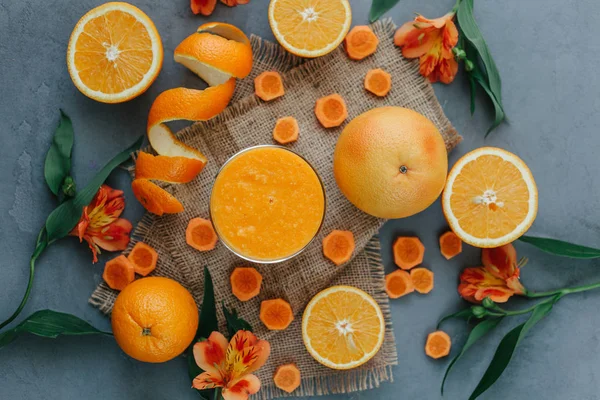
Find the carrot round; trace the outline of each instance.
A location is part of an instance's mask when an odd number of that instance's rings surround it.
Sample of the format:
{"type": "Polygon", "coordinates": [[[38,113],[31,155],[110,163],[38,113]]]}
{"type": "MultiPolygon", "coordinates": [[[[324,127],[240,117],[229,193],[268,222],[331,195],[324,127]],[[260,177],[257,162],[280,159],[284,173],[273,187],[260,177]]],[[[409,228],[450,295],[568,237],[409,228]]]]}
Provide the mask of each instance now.
{"type": "Polygon", "coordinates": [[[255,95],[265,101],[269,101],[279,97],[283,96],[285,92],[282,79],[280,74],[275,71],[266,71],[256,77],[254,82],[255,86],[255,95]]]}
{"type": "Polygon", "coordinates": [[[345,39],[345,48],[349,57],[354,60],[361,60],[375,52],[379,42],[378,38],[369,26],[363,26],[355,26],[347,35],[345,39]]]}
{"type": "Polygon", "coordinates": [[[416,237],[398,237],[394,243],[393,247],[394,259],[397,266],[405,270],[408,270],[422,263],[425,249],[420,240],[416,237]]]}
{"type": "Polygon", "coordinates": [[[450,352],[451,346],[451,339],[448,334],[442,331],[436,331],[429,334],[425,346],[425,351],[428,356],[432,358],[437,359],[447,356],[450,352]]]}
{"type": "Polygon", "coordinates": [[[315,115],[323,127],[328,128],[340,126],[348,116],[347,108],[344,99],[338,94],[333,94],[317,99],[315,107],[315,115]]]}
{"type": "Polygon", "coordinates": [[[433,272],[425,268],[415,268],[410,271],[410,277],[415,290],[420,293],[423,294],[429,293],[434,287],[434,276],[433,272]]]}
{"type": "Polygon", "coordinates": [[[200,251],[206,251],[214,249],[218,239],[213,227],[212,223],[208,220],[201,218],[194,218],[189,221],[186,231],[186,241],[188,245],[200,251]]]}
{"type": "Polygon", "coordinates": [[[278,119],[274,128],[273,132],[273,136],[274,140],[281,144],[285,144],[293,142],[297,140],[299,135],[299,128],[297,120],[291,116],[283,117],[278,119]]]}
{"type": "Polygon", "coordinates": [[[448,231],[441,235],[439,241],[441,254],[448,260],[454,257],[462,252],[462,242],[458,236],[452,231],[448,231]]]}
{"type": "Polygon", "coordinates": [[[134,281],[135,277],[134,266],[123,254],[105,263],[103,275],[104,280],[110,288],[121,291],[130,283],[134,281]]]}
{"type": "Polygon", "coordinates": [[[387,95],[391,89],[391,75],[387,72],[381,69],[372,69],[366,74],[364,82],[364,86],[366,90],[372,93],[377,96],[382,97],[387,95]]]}
{"type": "Polygon", "coordinates": [[[288,393],[292,393],[296,389],[298,388],[301,382],[301,375],[299,370],[295,364],[291,363],[292,364],[285,364],[278,367],[275,372],[273,378],[275,386],[284,391],[288,393]]]}
{"type": "Polygon", "coordinates": [[[351,257],[355,248],[355,243],[353,233],[349,231],[334,230],[322,240],[324,256],[330,260],[336,265],[340,265],[348,261],[351,257]]]}
{"type": "Polygon", "coordinates": [[[260,291],[263,277],[255,268],[249,267],[236,267],[230,277],[230,281],[232,288],[232,293],[241,301],[247,301],[258,295],[260,291]]]}
{"type": "Polygon", "coordinates": [[[290,325],[294,318],[291,306],[287,301],[279,298],[279,299],[268,300],[262,301],[260,309],[260,319],[269,330],[284,330],[290,325]]]}
{"type": "Polygon", "coordinates": [[[389,297],[394,299],[401,297],[414,291],[414,287],[409,273],[403,270],[397,270],[385,276],[385,290],[389,297]]]}
{"type": "Polygon", "coordinates": [[[143,276],[146,276],[150,273],[155,269],[157,264],[158,254],[155,249],[148,245],[142,242],[137,242],[127,257],[129,261],[130,261],[134,268],[134,272],[143,276]]]}

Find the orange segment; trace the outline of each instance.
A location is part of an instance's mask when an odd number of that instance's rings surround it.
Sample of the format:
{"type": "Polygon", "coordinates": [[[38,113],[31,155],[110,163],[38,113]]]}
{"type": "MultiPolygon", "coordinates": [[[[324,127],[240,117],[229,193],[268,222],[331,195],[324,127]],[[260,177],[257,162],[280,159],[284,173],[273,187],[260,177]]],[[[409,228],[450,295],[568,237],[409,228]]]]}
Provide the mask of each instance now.
{"type": "Polygon", "coordinates": [[[166,213],[178,213],[183,211],[184,209],[181,203],[173,196],[165,190],[161,188],[157,185],[146,179],[135,179],[132,183],[132,190],[137,200],[150,212],[160,216],[166,213]]]}
{"type": "Polygon", "coordinates": [[[350,27],[352,17],[350,5],[347,0],[271,0],[268,13],[269,21],[275,37],[284,48],[293,54],[305,57],[316,57],[324,55],[332,51],[342,42],[350,27]]]}
{"type": "Polygon", "coordinates": [[[513,154],[499,148],[485,147],[473,151],[462,157],[450,171],[442,200],[443,210],[450,227],[462,241],[475,246],[485,248],[498,247],[514,241],[526,232],[536,218],[538,198],[536,185],[530,170],[522,160],[513,154]]]}
{"type": "Polygon", "coordinates": [[[97,101],[108,103],[116,103],[129,100],[145,92],[159,74],[163,59],[163,50],[160,37],[152,21],[138,8],[124,2],[110,2],[93,9],[79,20],[71,35],[67,52],[67,66],[74,84],[83,94],[97,101]]]}
{"type": "Polygon", "coordinates": [[[302,331],[304,343],[310,354],[320,363],[330,368],[344,370],[354,368],[363,364],[373,357],[379,350],[384,340],[385,328],[384,318],[379,306],[371,296],[359,289],[348,286],[333,286],[319,293],[310,301],[305,310],[302,322],[302,331]]]}
{"type": "Polygon", "coordinates": [[[143,152],[139,152],[136,161],[135,174],[136,178],[151,179],[172,183],[186,183],[191,181],[200,173],[206,162],[190,158],[178,156],[173,157],[165,156],[156,156],[143,152]]]}

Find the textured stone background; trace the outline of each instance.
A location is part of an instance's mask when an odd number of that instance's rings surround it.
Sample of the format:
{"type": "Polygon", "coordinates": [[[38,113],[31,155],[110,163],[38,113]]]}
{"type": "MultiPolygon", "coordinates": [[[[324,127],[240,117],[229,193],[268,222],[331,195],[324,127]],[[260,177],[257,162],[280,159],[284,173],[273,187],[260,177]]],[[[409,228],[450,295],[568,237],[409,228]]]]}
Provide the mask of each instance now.
{"type": "MultiPolygon", "coordinates": [[[[540,191],[540,209],[532,231],[597,247],[600,243],[600,136],[600,79],[596,69],[600,62],[599,28],[600,3],[596,0],[510,0],[506,1],[476,1],[476,16],[503,76],[503,96],[509,121],[484,140],[484,133],[490,120],[490,107],[482,97],[474,117],[469,116],[468,85],[461,73],[452,86],[435,85],[436,91],[447,115],[466,140],[451,155],[451,164],[470,149],[485,145],[503,147],[520,155],[531,167],[540,191]]],[[[0,0],[0,122],[2,141],[0,148],[0,274],[0,320],[8,316],[19,302],[26,284],[28,261],[39,228],[55,204],[43,181],[43,161],[61,107],[71,116],[76,133],[73,161],[76,179],[82,186],[106,160],[144,133],[148,109],[158,93],[174,86],[202,87],[202,81],[172,60],[173,48],[207,18],[192,16],[187,0],[131,0],[155,21],[165,48],[165,63],[159,78],[146,94],[123,105],[104,105],[85,98],[71,84],[64,61],[69,34],[80,16],[103,0],[0,0]]],[[[142,364],[125,356],[110,338],[89,337],[49,340],[26,336],[0,351],[0,399],[196,399],[188,381],[185,360],[181,357],[163,365],[142,364]]],[[[600,382],[597,370],[600,348],[600,319],[598,313],[600,291],[563,298],[551,315],[532,330],[500,380],[482,399],[504,399],[509,392],[512,399],[599,399],[600,382]]],[[[438,251],[437,238],[446,226],[439,203],[413,218],[389,222],[382,230],[383,257],[390,272],[394,268],[389,244],[397,234],[417,234],[427,247],[425,264],[436,272],[436,289],[427,296],[414,295],[392,302],[400,365],[394,371],[395,382],[382,385],[379,389],[330,399],[438,399],[441,377],[448,361],[432,361],[423,355],[424,338],[440,316],[465,306],[456,294],[456,280],[461,267],[478,265],[479,251],[469,247],[451,263],[443,260],[438,251]]],[[[72,313],[87,319],[100,328],[109,329],[109,321],[86,302],[99,280],[107,254],[94,266],[88,248],[71,239],[54,244],[39,261],[32,297],[22,316],[45,307],[72,313]]],[[[542,290],[600,280],[600,261],[574,261],[547,256],[526,245],[516,245],[519,253],[532,259],[523,272],[523,282],[532,289],[542,290]]],[[[519,321],[505,321],[494,335],[485,338],[458,365],[448,380],[446,399],[466,398],[482,375],[501,336],[519,321]]],[[[232,9],[219,5],[210,20],[232,22],[247,32],[273,38],[266,17],[268,0],[251,0],[251,4],[232,9]]],[[[399,24],[411,18],[414,11],[435,18],[450,9],[455,1],[402,0],[389,14],[399,24]]],[[[114,173],[108,183],[125,190],[129,200],[125,216],[135,222],[142,216],[142,208],[131,195],[126,174],[114,173]]],[[[354,24],[366,24],[370,0],[352,0],[354,24]]],[[[459,323],[445,326],[458,345],[465,339],[465,327],[459,323]]]]}

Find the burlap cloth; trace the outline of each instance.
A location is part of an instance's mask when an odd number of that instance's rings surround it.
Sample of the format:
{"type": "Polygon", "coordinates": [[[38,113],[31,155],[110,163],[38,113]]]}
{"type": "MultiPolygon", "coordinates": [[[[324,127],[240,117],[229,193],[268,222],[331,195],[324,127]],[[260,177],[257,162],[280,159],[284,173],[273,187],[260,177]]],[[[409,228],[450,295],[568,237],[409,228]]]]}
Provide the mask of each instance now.
{"type": "MultiPolygon", "coordinates": [[[[307,61],[291,55],[277,45],[253,36],[251,40],[254,53],[254,67],[251,76],[237,82],[236,94],[231,106],[213,120],[196,124],[178,133],[180,139],[203,152],[209,161],[203,172],[192,183],[167,187],[185,206],[184,213],[159,217],[147,213],[135,229],[130,247],[141,240],[154,247],[160,255],[155,275],[172,277],[189,289],[200,305],[203,291],[203,267],[208,266],[214,281],[217,302],[236,308],[242,317],[249,321],[258,337],[268,340],[272,346],[272,353],[267,364],[257,372],[263,386],[255,398],[266,399],[289,395],[273,386],[272,375],[278,365],[294,361],[302,373],[302,384],[292,395],[299,396],[349,392],[372,388],[392,378],[391,366],[398,363],[388,298],[384,291],[384,270],[380,256],[379,239],[375,236],[383,222],[358,210],[345,199],[336,186],[332,170],[332,157],[337,138],[343,127],[323,129],[315,118],[314,107],[317,98],[337,92],[346,100],[350,120],[364,111],[384,105],[399,105],[417,110],[432,120],[444,136],[448,150],[452,149],[461,139],[444,114],[431,86],[418,72],[418,62],[404,59],[391,40],[396,28],[390,19],[374,24],[373,29],[381,41],[375,54],[359,62],[350,60],[341,47],[324,57],[307,61]],[[272,130],[278,117],[293,115],[300,125],[300,138],[288,147],[305,157],[316,169],[324,182],[328,204],[323,228],[317,237],[303,253],[289,261],[272,265],[254,265],[264,277],[260,296],[247,302],[240,302],[231,293],[229,277],[234,267],[249,264],[235,256],[221,244],[210,252],[198,252],[185,243],[185,231],[188,221],[195,217],[208,217],[209,194],[219,167],[233,154],[249,146],[273,143],[272,130]],[[320,290],[335,284],[351,285],[363,289],[374,297],[381,307],[386,321],[386,335],[383,347],[373,359],[361,367],[345,372],[331,370],[315,362],[305,349],[301,338],[301,316],[307,302],[320,290]],[[321,243],[323,237],[334,229],[350,230],[354,233],[356,248],[353,260],[342,267],[337,267],[323,257],[321,243]],[[259,320],[259,307],[262,300],[280,297],[289,301],[295,313],[295,320],[286,331],[268,331],[259,320]],[[264,102],[253,95],[253,78],[265,70],[276,70],[282,73],[286,94],[275,101],[264,102]],[[392,75],[392,89],[385,98],[378,98],[365,91],[363,84],[365,74],[372,68],[382,68],[392,75]]],[[[106,314],[110,312],[117,294],[102,282],[91,296],[90,302],[106,314]]]]}

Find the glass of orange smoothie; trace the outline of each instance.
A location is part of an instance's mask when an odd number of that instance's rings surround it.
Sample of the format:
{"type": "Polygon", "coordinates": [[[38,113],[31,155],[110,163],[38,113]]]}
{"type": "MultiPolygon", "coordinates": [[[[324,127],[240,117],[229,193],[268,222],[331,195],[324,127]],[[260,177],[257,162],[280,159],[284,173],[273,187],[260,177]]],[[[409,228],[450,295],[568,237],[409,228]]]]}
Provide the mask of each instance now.
{"type": "Polygon", "coordinates": [[[248,148],[237,153],[224,164],[216,177],[212,190],[210,201],[210,215],[217,235],[228,248],[240,257],[253,262],[262,263],[274,263],[286,260],[300,253],[314,238],[320,229],[324,219],[326,204],[324,187],[314,168],[301,156],[283,147],[272,145],[262,145],[248,148]]]}

